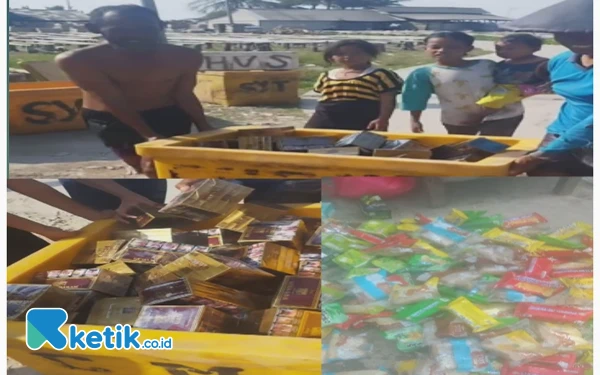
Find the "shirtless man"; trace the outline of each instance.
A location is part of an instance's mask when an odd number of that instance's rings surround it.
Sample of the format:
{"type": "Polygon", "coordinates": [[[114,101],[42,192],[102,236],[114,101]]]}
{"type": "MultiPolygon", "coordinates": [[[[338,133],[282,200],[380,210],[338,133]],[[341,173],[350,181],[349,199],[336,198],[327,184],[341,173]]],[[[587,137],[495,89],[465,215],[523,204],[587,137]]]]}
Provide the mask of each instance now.
{"type": "Polygon", "coordinates": [[[106,146],[110,148],[124,161],[139,173],[143,172],[149,177],[157,177],[150,163],[142,163],[133,146],[144,141],[191,133],[192,121],[199,131],[210,129],[201,104],[193,92],[196,82],[196,75],[202,63],[202,55],[195,50],[161,43],[164,25],[156,13],[149,9],[134,5],[100,7],[91,12],[87,27],[92,32],[100,34],[106,39],[105,43],[61,54],[56,59],[57,65],[83,90],[83,105],[82,116],[88,125],[101,125],[99,136],[106,146]]]}

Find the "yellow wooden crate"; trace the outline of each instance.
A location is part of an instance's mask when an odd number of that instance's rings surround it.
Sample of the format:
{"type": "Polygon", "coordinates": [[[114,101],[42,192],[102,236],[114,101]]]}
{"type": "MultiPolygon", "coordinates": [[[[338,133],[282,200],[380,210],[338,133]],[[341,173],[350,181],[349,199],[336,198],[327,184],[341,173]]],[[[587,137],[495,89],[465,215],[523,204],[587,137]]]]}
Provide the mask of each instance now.
{"type": "Polygon", "coordinates": [[[225,106],[250,106],[273,105],[292,105],[299,102],[298,88],[299,86],[300,70],[290,71],[211,71],[199,73],[197,77],[197,84],[194,91],[197,97],[203,102],[217,104],[225,106]]]}
{"type": "MultiPolygon", "coordinates": [[[[291,338],[248,335],[233,335],[209,333],[196,333],[150,330],[140,330],[142,339],[156,339],[169,336],[173,338],[173,349],[169,351],[162,350],[150,351],[112,350],[70,350],[56,351],[47,344],[38,351],[28,350],[25,341],[25,322],[8,321],[7,326],[7,336],[8,356],[46,375],[122,374],[189,375],[201,374],[224,375],[312,375],[321,373],[321,342],[317,339],[291,338]]],[[[56,242],[7,268],[7,283],[28,283],[36,272],[69,267],[72,260],[88,243],[108,238],[117,225],[116,221],[99,221],[84,228],[80,237],[56,242]]],[[[293,205],[288,213],[300,216],[320,218],[320,204],[307,205],[293,205]]],[[[101,326],[78,325],[79,330],[103,330],[101,326]]],[[[196,228],[203,229],[211,228],[213,222],[196,228]]],[[[68,326],[63,326],[62,331],[67,334],[68,326]]]]}
{"type": "MultiPolygon", "coordinates": [[[[196,145],[206,141],[237,138],[237,131],[249,127],[231,127],[218,130],[154,141],[136,145],[136,150],[139,155],[154,159],[159,178],[255,178],[304,179],[343,176],[507,176],[510,164],[518,157],[537,148],[540,140],[500,137],[486,137],[510,146],[508,151],[474,163],[451,161],[334,155],[212,148],[199,147],[196,145]]],[[[379,133],[391,140],[402,139],[413,139],[432,147],[477,138],[471,136],[379,133]]],[[[350,131],[307,129],[295,129],[293,136],[302,137],[327,136],[341,138],[354,132],[350,131]]]]}
{"type": "Polygon", "coordinates": [[[25,83],[17,83],[9,85],[9,134],[28,134],[77,130],[82,130],[87,128],[80,114],[82,107],[82,91],[71,82],[29,82],[25,83]]]}

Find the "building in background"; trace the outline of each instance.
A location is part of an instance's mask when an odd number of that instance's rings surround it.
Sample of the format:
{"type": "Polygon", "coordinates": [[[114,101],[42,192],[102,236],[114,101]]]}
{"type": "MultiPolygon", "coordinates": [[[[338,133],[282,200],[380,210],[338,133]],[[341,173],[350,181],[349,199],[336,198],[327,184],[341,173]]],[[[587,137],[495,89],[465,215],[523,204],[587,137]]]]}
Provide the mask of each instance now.
{"type": "Polygon", "coordinates": [[[71,10],[52,10],[46,9],[42,10],[36,9],[9,9],[8,14],[8,23],[10,31],[19,32],[57,32],[70,31],[74,29],[78,31],[84,31],[84,24],[89,20],[89,16],[82,12],[71,10]]]}
{"type": "Polygon", "coordinates": [[[396,18],[402,19],[413,24],[418,30],[445,31],[463,31],[467,30],[476,31],[498,31],[500,24],[511,20],[504,17],[494,15],[483,9],[479,8],[443,7],[414,7],[398,6],[396,7],[377,8],[378,11],[388,14],[396,18]]]}
{"type": "MultiPolygon", "coordinates": [[[[359,31],[372,30],[411,29],[412,25],[391,15],[374,10],[333,10],[283,9],[271,9],[267,10],[257,9],[239,9],[232,14],[236,26],[247,28],[259,28],[266,32],[278,29],[285,29],[314,31],[337,30],[354,30],[359,31]]],[[[213,19],[208,21],[208,27],[222,33],[226,30],[229,23],[227,16],[213,19]]]]}

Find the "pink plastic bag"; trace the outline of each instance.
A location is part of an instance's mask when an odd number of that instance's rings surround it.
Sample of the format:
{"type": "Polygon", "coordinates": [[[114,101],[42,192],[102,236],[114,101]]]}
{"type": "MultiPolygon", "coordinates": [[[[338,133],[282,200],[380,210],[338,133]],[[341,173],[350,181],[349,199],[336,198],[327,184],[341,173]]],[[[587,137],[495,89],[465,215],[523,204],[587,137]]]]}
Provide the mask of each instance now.
{"type": "Polygon", "coordinates": [[[383,198],[391,198],[403,195],[413,190],[416,185],[416,179],[411,177],[339,177],[332,179],[332,195],[343,198],[359,198],[365,195],[377,195],[383,198]]]}

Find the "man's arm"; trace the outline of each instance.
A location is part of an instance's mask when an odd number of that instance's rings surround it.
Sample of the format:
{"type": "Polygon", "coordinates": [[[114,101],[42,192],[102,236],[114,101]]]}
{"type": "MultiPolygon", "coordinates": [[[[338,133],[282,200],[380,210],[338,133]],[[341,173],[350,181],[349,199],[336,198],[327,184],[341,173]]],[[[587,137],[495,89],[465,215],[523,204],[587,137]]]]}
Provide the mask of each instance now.
{"type": "Polygon", "coordinates": [[[572,151],[580,148],[587,147],[593,144],[593,115],[590,115],[585,119],[572,127],[557,139],[540,149],[541,155],[539,156],[547,156],[551,157],[553,153],[558,153],[572,151]]]}
{"type": "Polygon", "coordinates": [[[181,109],[188,114],[194,123],[199,132],[213,129],[208,124],[202,105],[194,92],[195,87],[197,83],[197,75],[203,60],[201,55],[195,51],[192,51],[195,53],[189,63],[185,71],[180,78],[176,88],[175,98],[176,102],[181,109]]]}
{"type": "Polygon", "coordinates": [[[160,136],[151,129],[133,107],[127,104],[127,100],[119,88],[113,84],[107,76],[84,61],[76,53],[67,53],[57,56],[56,63],[78,87],[85,91],[98,96],[111,111],[113,115],[125,124],[131,127],[139,134],[146,139],[156,138],[160,136]]]}
{"type": "Polygon", "coordinates": [[[91,221],[101,220],[110,217],[110,215],[94,210],[71,199],[67,196],[59,192],[53,188],[41,182],[31,179],[9,179],[7,182],[7,187],[12,190],[19,193],[64,211],[91,221]]]}

